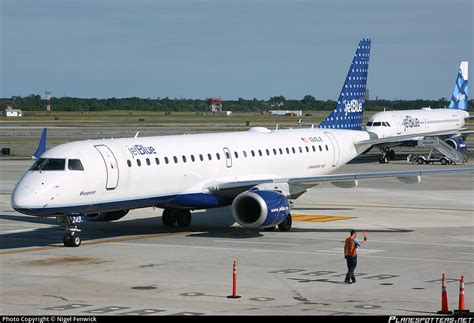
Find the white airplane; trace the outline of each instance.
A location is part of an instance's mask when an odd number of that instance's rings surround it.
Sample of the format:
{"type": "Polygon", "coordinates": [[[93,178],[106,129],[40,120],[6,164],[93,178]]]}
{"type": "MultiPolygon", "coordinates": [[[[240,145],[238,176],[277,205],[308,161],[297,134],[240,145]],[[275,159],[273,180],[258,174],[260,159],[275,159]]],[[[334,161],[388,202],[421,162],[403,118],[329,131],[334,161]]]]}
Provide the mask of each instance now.
{"type": "MultiPolygon", "coordinates": [[[[366,130],[376,135],[377,138],[395,137],[405,135],[415,135],[432,131],[437,133],[443,140],[453,148],[465,154],[466,150],[466,145],[464,141],[463,135],[471,133],[462,128],[465,126],[465,119],[469,118],[468,105],[468,61],[463,61],[460,65],[451,99],[450,103],[447,109],[434,109],[426,108],[411,110],[387,111],[376,113],[368,119],[366,130]]],[[[383,152],[379,162],[386,162],[394,157],[395,152],[389,148],[397,146],[417,146],[420,140],[426,136],[419,136],[395,142],[383,143],[375,145],[383,152]]]]}
{"type": "Polygon", "coordinates": [[[359,44],[335,110],[324,122],[329,128],[336,124],[347,129],[302,128],[270,130],[262,127],[254,127],[247,131],[220,133],[76,141],[56,146],[45,152],[45,131],[37,155],[37,160],[16,185],[11,198],[12,207],[17,211],[28,215],[54,217],[67,224],[64,245],[76,247],[81,244],[80,230],[76,225],[84,220],[99,221],[113,221],[125,216],[132,208],[159,207],[164,209],[162,219],[164,225],[186,227],[191,223],[191,210],[214,208],[231,205],[233,217],[241,226],[271,230],[278,226],[281,231],[289,231],[292,225],[289,200],[297,198],[309,188],[324,182],[330,182],[339,187],[355,187],[360,179],[395,177],[406,183],[420,182],[420,175],[428,173],[473,172],[474,169],[429,170],[329,175],[374,144],[368,132],[351,130],[362,122],[361,112],[364,100],[371,41],[363,38],[359,44]]]}

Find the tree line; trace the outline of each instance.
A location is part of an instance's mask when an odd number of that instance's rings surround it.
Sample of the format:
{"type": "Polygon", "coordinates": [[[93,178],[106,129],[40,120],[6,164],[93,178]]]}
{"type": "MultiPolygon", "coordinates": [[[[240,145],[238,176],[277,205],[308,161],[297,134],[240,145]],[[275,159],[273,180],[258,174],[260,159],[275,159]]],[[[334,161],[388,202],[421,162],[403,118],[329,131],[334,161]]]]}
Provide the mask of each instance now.
{"type": "MultiPolygon", "coordinates": [[[[95,98],[51,97],[52,111],[92,112],[114,110],[125,110],[171,112],[203,112],[207,110],[207,99],[159,98],[154,99],[134,97],[126,98],[113,98],[99,99],[95,98]]],[[[332,100],[318,100],[310,95],[306,95],[302,100],[288,99],[282,96],[276,96],[266,100],[250,99],[222,100],[223,109],[238,112],[262,112],[270,110],[292,110],[315,111],[326,111],[333,110],[336,102],[332,100]]],[[[442,108],[449,106],[449,102],[445,97],[438,100],[388,100],[382,99],[370,100],[366,101],[366,110],[379,111],[386,109],[391,110],[418,109],[423,107],[442,108]]],[[[10,104],[15,108],[27,111],[46,111],[46,100],[39,95],[32,95],[26,96],[17,96],[10,98],[0,98],[2,105],[10,104]]],[[[471,109],[474,105],[474,100],[470,100],[469,105],[471,109]]]]}

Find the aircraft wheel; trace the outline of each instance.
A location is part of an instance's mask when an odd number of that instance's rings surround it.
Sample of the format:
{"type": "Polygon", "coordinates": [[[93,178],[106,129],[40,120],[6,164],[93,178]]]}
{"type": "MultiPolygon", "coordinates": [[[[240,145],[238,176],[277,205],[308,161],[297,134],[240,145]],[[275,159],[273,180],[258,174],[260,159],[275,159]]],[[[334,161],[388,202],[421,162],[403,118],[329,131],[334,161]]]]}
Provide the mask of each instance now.
{"type": "Polygon", "coordinates": [[[77,234],[72,235],[68,233],[64,236],[63,241],[65,247],[78,247],[80,246],[82,241],[79,234],[75,233],[77,234]]]}
{"type": "Polygon", "coordinates": [[[164,226],[172,227],[175,226],[177,219],[176,213],[171,209],[166,209],[163,211],[162,218],[162,222],[164,226]]]}
{"type": "Polygon", "coordinates": [[[421,165],[425,162],[424,161],[423,158],[418,158],[417,161],[418,164],[421,165]]]}
{"type": "Polygon", "coordinates": [[[288,214],[287,218],[281,223],[278,226],[279,230],[283,232],[285,232],[290,231],[290,230],[292,226],[292,218],[291,214],[288,214]]]}
{"type": "Polygon", "coordinates": [[[188,227],[190,226],[192,218],[191,216],[191,212],[188,210],[184,210],[180,212],[179,212],[177,216],[177,222],[178,226],[183,228],[188,227]]]}

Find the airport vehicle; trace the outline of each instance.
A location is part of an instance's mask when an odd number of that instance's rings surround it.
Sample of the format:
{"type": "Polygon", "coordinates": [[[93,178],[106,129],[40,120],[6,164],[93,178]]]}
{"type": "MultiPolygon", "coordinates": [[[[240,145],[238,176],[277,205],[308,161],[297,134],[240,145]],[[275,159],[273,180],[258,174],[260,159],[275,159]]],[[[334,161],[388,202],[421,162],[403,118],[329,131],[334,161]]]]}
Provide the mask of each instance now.
{"type": "Polygon", "coordinates": [[[434,164],[439,162],[443,165],[452,164],[454,164],[454,162],[446,156],[442,155],[435,157],[434,158],[431,151],[428,156],[420,155],[415,155],[409,154],[407,157],[407,161],[414,163],[421,164],[419,165],[426,164],[434,164]]]}
{"type": "MultiPolygon", "coordinates": [[[[465,136],[472,132],[463,128],[465,124],[465,119],[469,119],[468,106],[468,61],[463,61],[460,65],[451,99],[449,106],[445,109],[437,109],[425,108],[414,110],[386,111],[376,113],[368,119],[366,130],[372,133],[378,138],[391,137],[410,134],[413,135],[434,131],[441,132],[435,136],[443,140],[448,146],[440,144],[434,148],[458,163],[466,161],[467,149],[465,142],[465,136]]],[[[426,136],[422,135],[406,139],[395,142],[387,142],[376,145],[381,151],[380,162],[385,163],[394,158],[395,153],[392,147],[399,146],[407,146],[414,147],[420,145],[420,140],[423,140],[426,136]]]]}
{"type": "Polygon", "coordinates": [[[406,183],[418,183],[422,174],[474,171],[473,169],[432,170],[344,174],[330,175],[336,170],[380,140],[389,141],[389,137],[372,139],[367,131],[350,130],[361,126],[371,40],[362,39],[357,49],[334,112],[324,122],[328,128],[292,129],[270,130],[261,126],[238,132],[92,140],[79,141],[62,144],[45,151],[45,131],[40,142],[40,147],[34,157],[38,159],[19,181],[12,194],[11,203],[15,210],[28,215],[55,217],[68,225],[63,241],[65,246],[77,247],[81,244],[80,229],[76,226],[85,220],[92,221],[112,221],[120,219],[132,209],[150,207],[164,208],[162,219],[164,226],[190,226],[192,210],[231,206],[233,216],[240,225],[252,228],[272,229],[277,226],[282,231],[291,230],[292,220],[289,200],[297,198],[310,188],[326,181],[343,188],[356,187],[360,179],[395,177],[406,183]]]}

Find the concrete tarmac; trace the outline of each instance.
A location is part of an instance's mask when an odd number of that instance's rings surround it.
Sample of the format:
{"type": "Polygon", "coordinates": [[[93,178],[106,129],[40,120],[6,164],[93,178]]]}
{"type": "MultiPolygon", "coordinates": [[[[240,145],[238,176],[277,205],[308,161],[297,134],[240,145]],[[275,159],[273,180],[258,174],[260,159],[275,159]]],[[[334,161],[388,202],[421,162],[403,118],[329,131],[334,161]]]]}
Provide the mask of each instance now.
{"type": "MultiPolygon", "coordinates": [[[[235,224],[228,208],[193,213],[193,222],[187,230],[164,228],[161,222],[161,210],[146,209],[134,210],[116,223],[85,223],[82,227],[83,244],[78,248],[62,247],[63,226],[56,223],[55,219],[25,216],[11,209],[10,196],[15,184],[33,161],[22,159],[0,159],[0,310],[1,314],[66,315],[372,315],[432,315],[441,308],[441,276],[444,272],[448,279],[448,296],[450,309],[457,308],[460,276],[464,274],[466,308],[474,310],[474,205],[473,174],[425,176],[420,184],[404,184],[395,179],[361,180],[359,188],[345,189],[326,184],[315,187],[295,201],[292,212],[295,218],[291,232],[269,232],[243,228],[235,224]],[[343,281],[347,269],[343,253],[343,243],[351,228],[367,232],[368,241],[359,252],[356,284],[347,285],[343,281]],[[237,299],[226,298],[232,293],[232,264],[235,259],[237,263],[237,299]]],[[[411,165],[402,159],[388,164],[378,164],[376,155],[368,154],[343,167],[338,173],[428,168],[472,167],[472,163],[460,166],[443,166],[411,165]]]]}

